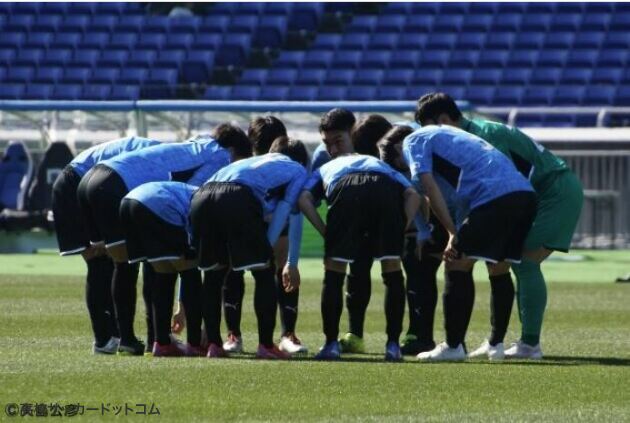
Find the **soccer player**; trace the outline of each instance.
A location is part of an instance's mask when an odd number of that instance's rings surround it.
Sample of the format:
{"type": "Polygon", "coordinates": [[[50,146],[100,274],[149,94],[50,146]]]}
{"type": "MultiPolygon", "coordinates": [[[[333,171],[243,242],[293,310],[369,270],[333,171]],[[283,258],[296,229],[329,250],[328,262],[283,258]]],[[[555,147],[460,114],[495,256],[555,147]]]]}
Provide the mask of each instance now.
{"type": "MultiPolygon", "coordinates": [[[[404,355],[415,355],[435,348],[434,335],[434,319],[438,296],[436,275],[442,260],[442,253],[447,245],[448,235],[443,226],[429,210],[420,210],[425,214],[430,216],[428,226],[418,219],[426,219],[420,212],[416,219],[419,224],[414,226],[406,233],[404,254],[402,259],[407,281],[407,299],[409,310],[409,326],[406,334],[401,344],[401,350],[404,355]]],[[[402,150],[403,140],[415,130],[411,127],[406,125],[397,125],[378,142],[381,159],[400,172],[410,178],[409,169],[402,156],[402,150]]],[[[456,219],[453,211],[449,209],[452,217],[456,219]]]]}
{"type": "Polygon", "coordinates": [[[122,198],[131,190],[145,183],[172,180],[199,185],[230,161],[230,153],[226,148],[231,146],[231,137],[247,136],[235,127],[233,131],[224,131],[223,136],[215,139],[206,135],[200,136],[182,143],[163,144],[120,155],[100,163],[94,167],[86,187],[85,215],[89,217],[88,226],[92,242],[103,242],[109,256],[113,259],[115,266],[112,283],[113,299],[121,337],[119,352],[124,354],[141,355],[145,347],[135,336],[133,325],[135,315],[137,263],[128,263],[128,257],[124,229],[121,223],[119,210],[122,198]]]}
{"type": "Polygon", "coordinates": [[[400,265],[400,258],[402,254],[404,232],[416,213],[421,199],[406,178],[383,162],[371,156],[347,154],[333,160],[314,171],[306,184],[299,201],[300,209],[323,237],[325,241],[325,273],[322,292],[321,311],[326,342],[317,355],[315,359],[328,360],[339,359],[341,351],[338,339],[340,318],[343,304],[342,295],[347,264],[355,261],[363,253],[362,244],[369,245],[369,257],[381,262],[382,275],[385,286],[385,307],[387,339],[385,357],[388,361],[401,361],[399,341],[404,311],[404,281],[400,265]],[[325,197],[329,206],[325,225],[316,211],[315,204],[325,197]]]}
{"type": "Polygon", "coordinates": [[[86,289],[86,302],[90,317],[94,336],[93,350],[94,354],[112,354],[117,351],[119,339],[118,329],[116,325],[111,293],[111,281],[113,270],[113,263],[106,255],[103,246],[91,245],[85,222],[78,203],[78,188],[82,177],[99,162],[126,152],[137,150],[160,143],[158,141],[132,136],[96,145],[82,152],[72,160],[55,182],[52,193],[52,205],[56,235],[61,256],[81,254],[87,266],[86,289]]]}
{"type": "MultiPolygon", "coordinates": [[[[583,200],[583,190],[579,180],[562,159],[556,156],[516,128],[499,123],[479,119],[471,120],[464,118],[453,99],[444,93],[433,93],[423,96],[417,103],[416,120],[422,124],[440,124],[453,126],[462,129],[487,141],[511,159],[517,168],[531,183],[538,197],[538,212],[534,223],[526,238],[522,262],[512,265],[517,281],[517,301],[522,328],[521,339],[504,352],[507,358],[541,359],[542,355],[540,340],[543,318],[547,300],[546,284],[540,265],[554,251],[567,252],[581,212],[583,200]]],[[[471,355],[484,354],[488,348],[487,342],[471,355]]]]}
{"type": "MultiPolygon", "coordinates": [[[[303,218],[301,214],[291,214],[289,226],[284,228],[274,247],[277,293],[282,333],[279,345],[280,350],[293,354],[304,354],[309,351],[296,335],[295,331],[298,314],[299,288],[288,292],[284,289],[282,273],[287,261],[289,238],[288,240],[289,227],[293,226],[294,230],[289,233],[300,237],[303,218]]],[[[228,332],[223,348],[228,352],[242,352],[242,341],[240,325],[244,288],[243,272],[229,272],[224,287],[223,297],[224,313],[228,332]]],[[[247,133],[253,147],[254,155],[258,156],[268,153],[274,140],[278,138],[287,136],[287,131],[283,122],[274,116],[269,115],[256,117],[250,122],[247,133]]],[[[296,245],[296,241],[292,240],[292,245],[296,245]]]]}
{"type": "MultiPolygon", "coordinates": [[[[214,358],[226,356],[220,333],[221,291],[228,271],[251,271],[255,281],[254,306],[258,322],[259,345],[256,354],[257,358],[276,359],[287,359],[291,355],[279,349],[273,342],[277,302],[277,290],[275,286],[272,247],[276,242],[291,213],[295,211],[297,198],[307,177],[308,154],[302,142],[284,138],[275,140],[268,154],[238,161],[222,169],[200,188],[193,198],[191,206],[191,218],[193,237],[193,245],[199,253],[199,268],[204,271],[204,318],[209,345],[207,357],[214,358]],[[268,227],[264,217],[272,217],[268,227]]],[[[296,245],[289,245],[289,255],[283,274],[285,289],[289,291],[299,288],[299,272],[297,266],[301,236],[298,236],[296,245]]]]}
{"type": "Polygon", "coordinates": [[[411,177],[428,197],[431,208],[449,234],[449,240],[443,256],[446,262],[446,281],[443,299],[445,320],[446,340],[431,351],[418,354],[419,360],[462,360],[467,357],[463,345],[474,302],[473,266],[477,260],[485,260],[490,275],[491,289],[491,315],[492,333],[489,339],[488,357],[493,360],[503,359],[503,339],[507,330],[514,296],[514,290],[509,269],[510,263],[521,261],[523,244],[536,214],[536,197],[529,183],[503,154],[481,139],[456,128],[431,125],[417,130],[404,139],[403,155],[410,169],[411,177]],[[469,211],[464,219],[457,219],[461,223],[456,227],[446,202],[452,204],[451,209],[469,211]]]}

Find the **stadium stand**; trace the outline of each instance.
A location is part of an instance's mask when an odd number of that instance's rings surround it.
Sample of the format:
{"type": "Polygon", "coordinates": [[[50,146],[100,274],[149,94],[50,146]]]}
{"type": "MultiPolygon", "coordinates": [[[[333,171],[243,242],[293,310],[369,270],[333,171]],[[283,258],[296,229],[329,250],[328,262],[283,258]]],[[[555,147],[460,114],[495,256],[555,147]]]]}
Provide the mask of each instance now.
{"type": "Polygon", "coordinates": [[[0,163],[0,210],[9,209],[22,209],[24,206],[24,198],[33,173],[33,163],[29,152],[23,142],[15,141],[9,144],[0,163]]]}
{"type": "Polygon", "coordinates": [[[629,105],[630,73],[627,69],[630,44],[630,8],[625,3],[493,3],[249,3],[208,3],[194,9],[195,16],[155,15],[145,3],[2,3],[0,10],[0,99],[126,100],[186,98],[260,100],[370,100],[369,93],[382,100],[407,100],[416,98],[427,87],[444,90],[459,98],[466,98],[478,105],[547,106],[629,105]]]}

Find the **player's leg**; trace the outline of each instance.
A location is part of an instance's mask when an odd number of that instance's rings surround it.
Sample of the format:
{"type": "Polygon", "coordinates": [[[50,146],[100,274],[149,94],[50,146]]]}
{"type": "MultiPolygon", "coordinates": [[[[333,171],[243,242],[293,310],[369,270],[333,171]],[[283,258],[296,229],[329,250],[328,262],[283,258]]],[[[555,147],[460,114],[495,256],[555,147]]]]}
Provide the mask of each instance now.
{"type": "Polygon", "coordinates": [[[159,278],[156,275],[154,267],[145,262],[142,264],[142,294],[145,307],[145,318],[147,334],[145,352],[152,352],[153,345],[156,340],[155,336],[156,330],[154,326],[154,290],[159,278]]]}
{"type": "Polygon", "coordinates": [[[179,269],[181,300],[185,313],[186,318],[187,344],[187,355],[203,355],[207,352],[201,342],[202,320],[202,280],[200,271],[195,266],[187,269],[179,269]]]}
{"type": "Polygon", "coordinates": [[[226,325],[228,332],[226,340],[222,347],[228,352],[243,352],[243,344],[241,330],[242,307],[245,292],[244,271],[230,271],[227,276],[226,282],[223,288],[223,309],[226,325]]]}

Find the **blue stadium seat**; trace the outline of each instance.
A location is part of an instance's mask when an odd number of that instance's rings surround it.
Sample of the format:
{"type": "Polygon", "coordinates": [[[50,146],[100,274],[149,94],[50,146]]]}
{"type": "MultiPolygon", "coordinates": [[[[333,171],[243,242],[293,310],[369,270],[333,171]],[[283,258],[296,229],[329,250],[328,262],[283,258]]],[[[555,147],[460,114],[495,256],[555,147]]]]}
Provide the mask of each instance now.
{"type": "Polygon", "coordinates": [[[613,105],[613,98],[615,97],[616,87],[603,85],[599,85],[597,86],[590,86],[586,88],[585,94],[583,100],[584,105],[613,105]]]}
{"type": "MultiPolygon", "coordinates": [[[[612,16],[608,13],[588,13],[584,15],[581,27],[580,29],[584,31],[605,31],[608,27],[612,16]]],[[[588,3],[591,4],[598,4],[596,3],[588,3]]]]}
{"type": "Polygon", "coordinates": [[[528,14],[549,13],[555,13],[557,7],[557,3],[525,3],[526,9],[528,14]]]}
{"type": "Polygon", "coordinates": [[[439,13],[440,7],[440,3],[419,2],[411,4],[413,13],[418,14],[431,15],[435,15],[439,13]]]}
{"type": "Polygon", "coordinates": [[[37,31],[42,31],[52,33],[56,32],[62,20],[62,15],[40,15],[35,18],[30,30],[37,31]]]}
{"type": "Polygon", "coordinates": [[[609,25],[609,29],[615,31],[619,30],[620,31],[627,30],[630,26],[630,12],[623,12],[621,13],[616,13],[613,15],[609,25]]]}
{"type": "Polygon", "coordinates": [[[313,3],[295,3],[292,11],[289,17],[289,30],[299,30],[312,31],[316,30],[321,16],[323,13],[323,4],[313,3]]]}
{"type": "Polygon", "coordinates": [[[628,58],[628,50],[624,49],[602,49],[599,54],[598,63],[599,65],[614,66],[625,66],[628,58]]]}
{"type": "Polygon", "coordinates": [[[507,62],[510,53],[506,50],[492,50],[483,50],[480,54],[478,65],[481,67],[500,67],[504,66],[507,62]]]}
{"type": "Polygon", "coordinates": [[[302,69],[297,76],[295,82],[298,85],[306,85],[319,86],[323,81],[325,77],[326,71],[321,69],[310,69],[302,69]]]}
{"type": "Polygon", "coordinates": [[[377,89],[376,96],[376,100],[411,100],[411,98],[406,98],[409,96],[407,87],[382,86],[377,89]]]}
{"type": "Polygon", "coordinates": [[[583,84],[585,85],[589,83],[591,79],[593,73],[591,68],[577,68],[569,67],[564,69],[562,73],[561,82],[563,84],[583,84]]]}
{"type": "MultiPolygon", "coordinates": [[[[630,86],[622,86],[617,92],[615,96],[614,103],[615,105],[620,106],[630,106],[630,86]]],[[[1,92],[0,94],[0,98],[2,96],[1,92]]],[[[1,85],[0,88],[1,90],[1,85]]]]}
{"type": "Polygon", "coordinates": [[[341,69],[334,67],[329,69],[324,80],[324,84],[330,86],[336,86],[340,85],[343,86],[347,86],[351,84],[355,76],[355,72],[354,69],[341,69]]]}
{"type": "Polygon", "coordinates": [[[413,4],[406,2],[389,2],[391,3],[386,3],[381,11],[382,14],[387,15],[407,15],[413,12],[413,4]]]}
{"type": "Polygon", "coordinates": [[[511,86],[503,85],[496,87],[493,99],[493,105],[510,106],[517,106],[521,104],[524,92],[524,88],[518,85],[516,86],[511,86]]]}
{"type": "Polygon", "coordinates": [[[465,17],[458,15],[438,15],[433,22],[432,31],[442,33],[446,33],[457,32],[461,31],[462,25],[465,17]]]}
{"type": "Polygon", "coordinates": [[[51,66],[56,65],[63,66],[72,59],[73,53],[71,49],[49,49],[45,54],[41,61],[40,60],[40,65],[51,66]]]}
{"type": "Polygon", "coordinates": [[[157,57],[157,52],[153,50],[132,50],[129,55],[128,61],[128,65],[132,66],[145,67],[151,67],[155,61],[157,57]]]}
{"type": "Polygon", "coordinates": [[[240,14],[232,16],[229,28],[231,33],[252,33],[254,29],[258,26],[258,15],[243,15],[240,14]]]}
{"type": "Polygon", "coordinates": [[[166,41],[166,35],[158,33],[142,33],[139,38],[136,44],[136,48],[143,49],[152,49],[157,50],[161,49],[164,45],[166,41]]]}
{"type": "Polygon", "coordinates": [[[569,54],[567,64],[569,66],[595,66],[599,53],[597,50],[591,49],[586,50],[572,50],[569,54]]]}
{"type": "Polygon", "coordinates": [[[574,48],[579,49],[586,49],[591,48],[595,49],[600,47],[604,41],[605,33],[603,32],[590,31],[588,32],[578,32],[575,39],[574,44],[574,48]]]}
{"type": "Polygon", "coordinates": [[[354,101],[371,101],[375,98],[376,92],[376,87],[371,85],[356,85],[348,88],[347,93],[347,99],[354,101]]]}
{"type": "Polygon", "coordinates": [[[582,99],[584,95],[585,90],[584,86],[580,85],[564,85],[557,87],[554,96],[554,104],[557,105],[577,106],[582,103],[582,99]]]}
{"type": "Polygon", "coordinates": [[[12,49],[4,48],[0,48],[0,65],[7,65],[12,61],[15,56],[15,51],[12,49]]]}
{"type": "Polygon", "coordinates": [[[596,83],[613,84],[617,84],[621,81],[623,74],[624,69],[620,68],[607,67],[605,68],[595,68],[592,73],[591,82],[596,83]]]}
{"type": "Polygon", "coordinates": [[[448,50],[452,49],[455,44],[457,39],[457,35],[453,33],[433,33],[428,36],[425,48],[435,50],[440,50],[444,49],[448,50]]]}
{"type": "Polygon", "coordinates": [[[467,16],[462,25],[462,28],[465,33],[473,32],[477,31],[484,32],[488,31],[492,25],[493,19],[491,15],[471,15],[467,16]]]}
{"type": "Polygon", "coordinates": [[[109,85],[105,85],[87,84],[89,85],[84,85],[81,94],[81,98],[84,100],[107,100],[109,97],[110,87],[109,85]]]}
{"type": "Polygon", "coordinates": [[[404,33],[411,35],[415,33],[429,33],[431,32],[434,19],[432,16],[428,16],[424,14],[412,14],[407,17],[406,22],[404,28],[404,33]]]}
{"type": "Polygon", "coordinates": [[[376,67],[388,67],[390,59],[392,54],[391,51],[385,50],[366,50],[361,59],[361,67],[373,68],[376,67]]]}
{"type": "Polygon", "coordinates": [[[340,13],[338,12],[349,14],[353,12],[354,4],[355,3],[347,2],[342,2],[332,3],[333,2],[325,4],[325,11],[331,13],[340,13]]]}
{"type": "Polygon", "coordinates": [[[552,15],[548,14],[528,14],[523,17],[521,24],[521,31],[547,31],[551,25],[552,15]]]}
{"type": "Polygon", "coordinates": [[[470,6],[470,2],[447,2],[449,3],[443,2],[445,3],[440,3],[439,10],[440,14],[444,15],[455,14],[465,14],[469,12],[470,6]]]}
{"type": "Polygon", "coordinates": [[[352,20],[347,27],[347,33],[369,33],[373,32],[376,27],[378,20],[377,16],[355,16],[352,20]]]}
{"type": "Polygon", "coordinates": [[[516,37],[514,43],[514,47],[518,49],[540,49],[544,42],[545,38],[545,34],[536,32],[520,32],[516,37]]]}
{"type": "Polygon", "coordinates": [[[398,42],[398,48],[401,49],[414,50],[420,51],[424,50],[428,38],[428,34],[415,34],[412,36],[408,36],[400,35],[398,42]]]}
{"type": "Polygon", "coordinates": [[[222,46],[220,46],[215,57],[215,62],[217,66],[241,66],[245,64],[246,58],[250,48],[251,43],[251,39],[249,35],[233,35],[226,38],[222,46]]]}
{"type": "Polygon", "coordinates": [[[173,34],[169,34],[164,45],[165,49],[175,49],[188,50],[193,43],[194,39],[194,35],[186,33],[177,33],[173,34]]]}
{"type": "Polygon", "coordinates": [[[265,3],[259,2],[252,2],[250,3],[245,3],[239,4],[237,9],[238,13],[249,15],[257,15],[262,14],[265,8],[265,3]]]}
{"type": "Polygon", "coordinates": [[[109,47],[109,33],[101,32],[91,32],[85,34],[81,40],[79,48],[86,49],[92,49],[90,48],[99,49],[103,49],[103,47],[109,47]]]}
{"type": "Polygon", "coordinates": [[[477,85],[497,85],[500,79],[501,79],[502,71],[501,69],[490,68],[484,69],[485,68],[475,69],[471,79],[472,84],[477,85]]]}
{"type": "Polygon", "coordinates": [[[409,84],[414,76],[414,71],[411,69],[394,69],[386,72],[382,80],[382,84],[386,85],[405,86],[409,84]]]}
{"type": "Polygon", "coordinates": [[[311,48],[321,50],[330,50],[334,51],[338,48],[340,44],[342,39],[342,35],[338,34],[328,34],[319,34],[315,39],[315,40],[311,46],[311,48]]]}
{"type": "Polygon", "coordinates": [[[24,42],[26,38],[25,34],[18,32],[12,32],[8,33],[3,33],[0,39],[0,48],[15,48],[19,49],[24,42]]]}
{"type": "Polygon", "coordinates": [[[295,101],[313,101],[318,100],[318,87],[314,86],[296,86],[290,88],[288,95],[288,100],[295,101]]]}
{"type": "Polygon", "coordinates": [[[215,34],[222,34],[226,32],[230,24],[230,16],[206,16],[203,20],[199,30],[197,36],[210,33],[215,34]]]}
{"type": "Polygon", "coordinates": [[[473,16],[478,14],[487,15],[492,15],[496,13],[498,9],[498,4],[495,2],[482,3],[480,2],[475,2],[470,5],[469,13],[473,16]]]}
{"type": "Polygon", "coordinates": [[[550,48],[569,49],[573,45],[575,34],[571,32],[557,32],[553,33],[549,32],[551,33],[547,33],[544,45],[545,48],[550,48]]]}
{"type": "Polygon", "coordinates": [[[197,16],[182,16],[175,18],[170,17],[170,32],[172,35],[179,34],[187,34],[192,35],[198,32],[202,24],[201,18],[197,16]]]}
{"type": "Polygon", "coordinates": [[[265,85],[268,81],[268,74],[275,71],[274,70],[270,71],[266,69],[247,69],[243,71],[243,72],[238,82],[240,84],[253,86],[254,85],[265,85]]]}
{"type": "Polygon", "coordinates": [[[561,13],[583,13],[584,9],[585,3],[577,2],[560,2],[556,4],[556,12],[561,13]]]}
{"type": "Polygon", "coordinates": [[[468,85],[472,77],[472,70],[468,69],[456,68],[447,68],[442,75],[442,83],[449,85],[461,85],[463,86],[468,85]]]}
{"type": "Polygon", "coordinates": [[[97,66],[105,66],[120,67],[127,62],[130,53],[126,50],[120,50],[104,49],[101,53],[97,62],[97,66]]]}
{"type": "Polygon", "coordinates": [[[93,49],[87,50],[76,50],[73,57],[71,62],[68,63],[69,66],[78,67],[94,67],[98,58],[100,54],[99,50],[93,49]]]}
{"type": "Polygon", "coordinates": [[[63,67],[39,67],[35,74],[34,81],[39,82],[50,83],[54,84],[60,79],[62,78],[63,72],[63,67]]]}
{"type": "Polygon", "coordinates": [[[283,51],[276,60],[274,64],[278,67],[288,68],[287,67],[293,68],[297,68],[301,66],[305,56],[305,51],[283,51]]]}
{"type": "Polygon", "coordinates": [[[425,68],[444,67],[448,61],[450,56],[449,52],[436,50],[437,51],[425,51],[421,53],[419,62],[418,63],[418,67],[425,68]]]}
{"type": "Polygon", "coordinates": [[[473,104],[478,105],[491,105],[493,96],[495,88],[492,86],[476,86],[474,87],[470,87],[466,89],[463,99],[469,101],[473,104]]]}
{"type": "Polygon", "coordinates": [[[3,29],[3,31],[11,32],[14,31],[28,32],[33,24],[35,19],[34,20],[34,15],[11,15],[8,20],[3,29]]]}
{"type": "Polygon", "coordinates": [[[15,14],[31,14],[35,15],[39,13],[41,7],[41,3],[20,2],[12,3],[11,12],[15,14]]]}
{"type": "Polygon", "coordinates": [[[163,68],[178,69],[185,60],[186,54],[184,50],[161,50],[158,54],[156,61],[154,63],[154,67],[163,68]]]}
{"type": "Polygon", "coordinates": [[[404,26],[407,18],[403,15],[386,15],[379,17],[376,25],[375,32],[379,33],[394,32],[400,32],[404,26]]]}
{"type": "Polygon", "coordinates": [[[232,88],[231,98],[235,100],[244,100],[255,101],[259,99],[261,90],[261,86],[237,85],[232,88]]]}
{"type": "Polygon", "coordinates": [[[63,14],[68,13],[69,3],[65,2],[42,2],[40,9],[40,14],[63,14]]]}
{"type": "Polygon", "coordinates": [[[142,68],[125,67],[122,68],[118,78],[118,80],[120,83],[132,85],[139,85],[143,83],[147,79],[148,75],[148,69],[142,68]]]}
{"type": "Polygon", "coordinates": [[[213,52],[205,51],[198,51],[190,50],[185,61],[181,68],[181,77],[184,83],[206,83],[210,78],[214,64],[215,56],[213,52]]]}
{"type": "Polygon", "coordinates": [[[562,73],[562,69],[558,68],[540,68],[533,71],[530,81],[531,83],[543,85],[555,85],[559,80],[562,73]]]}
{"type": "Polygon", "coordinates": [[[331,65],[334,68],[357,68],[363,57],[369,56],[372,50],[368,50],[364,52],[358,51],[341,51],[341,50],[334,53],[331,65]]]}
{"type": "Polygon", "coordinates": [[[82,68],[76,67],[78,68],[65,68],[63,75],[63,83],[75,83],[84,84],[90,76],[91,72],[90,68],[82,68]]]}
{"type": "Polygon", "coordinates": [[[149,71],[149,75],[145,82],[145,87],[154,87],[151,94],[153,98],[158,97],[167,98],[172,96],[178,80],[178,73],[176,70],[168,69],[153,69],[149,71]]]}
{"type": "Polygon", "coordinates": [[[122,2],[107,2],[109,3],[102,2],[97,3],[97,8],[96,13],[101,13],[116,14],[120,15],[125,13],[129,11],[129,8],[131,4],[122,2]]]}
{"type": "Polygon", "coordinates": [[[560,67],[564,66],[567,60],[568,56],[568,51],[564,50],[550,49],[544,49],[539,53],[537,65],[540,67],[560,67]]]}
{"type": "Polygon", "coordinates": [[[134,50],[138,41],[138,36],[134,33],[115,32],[111,36],[108,48],[121,49],[134,50]]]}
{"type": "Polygon", "coordinates": [[[24,42],[24,47],[29,48],[42,48],[46,49],[53,40],[53,34],[44,32],[32,32],[27,35],[25,43],[24,42]]]}
{"type": "Polygon", "coordinates": [[[448,64],[450,66],[463,67],[461,66],[475,67],[479,59],[480,51],[470,50],[456,50],[451,53],[448,64]]]}
{"type": "Polygon", "coordinates": [[[416,69],[412,81],[413,85],[436,85],[440,84],[442,77],[442,71],[438,69],[416,69]]]}
{"type": "Polygon", "coordinates": [[[156,33],[165,34],[170,32],[171,17],[163,16],[149,16],[145,18],[143,25],[143,33],[156,33]]]}
{"type": "Polygon", "coordinates": [[[8,84],[2,83],[0,86],[0,99],[9,99],[14,100],[21,99],[23,95],[24,89],[24,85],[20,84],[8,84]]]}
{"type": "Polygon", "coordinates": [[[217,14],[227,14],[229,15],[235,12],[240,5],[237,3],[222,2],[212,3],[212,9],[208,12],[212,15],[217,14]]]}
{"type": "Polygon", "coordinates": [[[508,58],[507,65],[510,67],[516,67],[525,66],[532,67],[538,60],[539,50],[513,50],[510,54],[508,58]]]}
{"type": "Polygon", "coordinates": [[[90,31],[100,31],[104,32],[111,33],[116,27],[118,23],[118,17],[114,15],[105,15],[103,16],[92,16],[90,24],[90,31]]]}
{"type": "Polygon", "coordinates": [[[145,22],[144,16],[126,15],[122,15],[119,19],[115,28],[115,32],[123,33],[130,32],[138,32],[142,29],[145,22]]]}
{"type": "Polygon", "coordinates": [[[266,81],[267,84],[274,85],[285,85],[289,86],[293,84],[297,78],[298,72],[296,69],[271,69],[268,74],[266,81]]]}
{"type": "Polygon", "coordinates": [[[355,76],[354,84],[361,85],[365,85],[380,86],[382,82],[385,71],[382,69],[366,69],[362,68],[361,71],[357,72],[355,76]]]}
{"type": "Polygon", "coordinates": [[[615,10],[615,2],[604,2],[600,3],[590,2],[585,4],[585,10],[588,14],[604,12],[607,13],[611,12],[615,10]]]}
{"type": "Polygon", "coordinates": [[[420,52],[415,50],[397,50],[392,53],[390,62],[390,66],[394,69],[398,68],[407,69],[412,69],[416,67],[420,57],[420,52]]]}
{"type": "Polygon", "coordinates": [[[135,85],[117,85],[112,86],[111,92],[109,96],[111,100],[138,100],[140,97],[140,87],[135,85]]]}
{"type": "Polygon", "coordinates": [[[31,83],[26,86],[26,89],[23,95],[24,98],[30,100],[48,100],[52,93],[53,86],[48,84],[37,84],[31,83]]]}
{"type": "Polygon", "coordinates": [[[604,42],[604,46],[607,48],[626,48],[626,49],[630,48],[630,38],[627,31],[608,31],[606,35],[604,42]]]}
{"type": "Polygon", "coordinates": [[[66,15],[63,19],[61,25],[60,23],[59,29],[65,32],[85,32],[89,26],[92,18],[88,15],[66,15]]]}
{"type": "Polygon", "coordinates": [[[347,90],[346,87],[334,86],[327,86],[323,87],[320,87],[318,94],[318,99],[325,101],[340,101],[345,99],[347,90]]]}
{"type": "Polygon", "coordinates": [[[80,99],[82,90],[82,85],[62,84],[58,84],[54,86],[54,87],[50,97],[51,99],[62,100],[76,100],[80,99]]]}
{"type": "Polygon", "coordinates": [[[289,87],[264,87],[261,89],[260,98],[261,100],[276,101],[283,101],[287,99],[288,95],[289,87]]]}
{"type": "Polygon", "coordinates": [[[255,46],[259,47],[280,48],[284,40],[284,36],[286,32],[287,22],[284,17],[262,17],[259,26],[254,36],[255,46]]]}
{"type": "Polygon", "coordinates": [[[486,48],[495,49],[511,49],[514,43],[515,39],[515,34],[510,32],[502,32],[500,33],[493,33],[492,36],[486,39],[486,48]]]}
{"type": "Polygon", "coordinates": [[[576,31],[580,27],[582,20],[582,15],[577,13],[565,13],[561,14],[556,14],[553,16],[550,29],[553,31],[576,31]]]}
{"type": "Polygon", "coordinates": [[[323,50],[309,50],[305,55],[302,63],[304,67],[309,68],[327,68],[329,67],[333,57],[334,52],[323,50]]]}
{"type": "Polygon", "coordinates": [[[456,44],[456,48],[461,49],[471,49],[480,51],[484,48],[486,40],[487,34],[485,33],[471,32],[473,33],[462,33],[458,35],[456,44]]]}
{"type": "Polygon", "coordinates": [[[499,14],[494,16],[492,28],[492,32],[498,32],[505,31],[518,32],[520,28],[522,19],[522,15],[514,13],[508,13],[504,14],[499,14]]]}
{"type": "Polygon", "coordinates": [[[196,36],[193,45],[192,49],[199,50],[216,50],[222,43],[222,39],[221,35],[217,34],[209,34],[201,33],[196,36]]]}
{"type": "Polygon", "coordinates": [[[13,61],[14,64],[19,65],[37,66],[43,58],[44,54],[44,49],[25,49],[17,51],[16,56],[13,61]]]}
{"type": "Polygon", "coordinates": [[[288,16],[291,12],[293,8],[293,3],[287,2],[276,2],[272,3],[264,3],[264,13],[267,15],[273,15],[288,16]]]}
{"type": "Polygon", "coordinates": [[[81,33],[68,32],[70,33],[59,32],[61,33],[56,33],[53,39],[52,45],[56,48],[69,48],[74,49],[78,45],[81,40],[81,33]]]}
{"type": "Polygon", "coordinates": [[[117,79],[120,73],[120,70],[116,68],[104,68],[97,67],[93,71],[89,79],[89,83],[94,83],[113,84],[117,79]]]}
{"type": "Polygon", "coordinates": [[[204,99],[211,100],[230,100],[231,96],[232,86],[210,86],[205,89],[204,95],[204,99]]]}
{"type": "Polygon", "coordinates": [[[532,71],[530,68],[512,68],[508,67],[503,70],[501,80],[501,84],[506,85],[527,85],[531,79],[532,71]]]}
{"type": "Polygon", "coordinates": [[[457,85],[441,85],[439,88],[440,91],[445,93],[449,95],[453,98],[459,100],[459,99],[463,99],[465,95],[465,87],[457,85]]]}
{"type": "Polygon", "coordinates": [[[546,106],[550,105],[552,96],[553,96],[555,88],[551,86],[529,86],[525,91],[522,100],[523,105],[530,106],[546,106]]]}
{"type": "Polygon", "coordinates": [[[5,77],[6,81],[14,83],[27,83],[34,77],[35,73],[35,67],[29,66],[13,66],[7,69],[7,73],[5,77]]]}
{"type": "Polygon", "coordinates": [[[369,42],[369,49],[388,49],[395,50],[398,43],[399,37],[399,33],[376,33],[371,36],[369,42]]]}
{"type": "Polygon", "coordinates": [[[342,39],[339,45],[339,50],[364,50],[368,43],[370,38],[368,34],[354,34],[345,34],[342,39]]]}

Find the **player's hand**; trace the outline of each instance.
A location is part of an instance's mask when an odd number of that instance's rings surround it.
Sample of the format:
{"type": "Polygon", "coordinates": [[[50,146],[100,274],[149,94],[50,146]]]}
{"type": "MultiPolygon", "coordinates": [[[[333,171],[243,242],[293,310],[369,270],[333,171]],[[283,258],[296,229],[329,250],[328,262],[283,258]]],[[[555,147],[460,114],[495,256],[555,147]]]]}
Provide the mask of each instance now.
{"type": "Polygon", "coordinates": [[[282,275],[282,281],[285,292],[291,292],[299,289],[300,284],[301,280],[299,270],[297,266],[293,266],[288,264],[286,264],[283,270],[282,275]]]}
{"type": "Polygon", "coordinates": [[[171,330],[174,334],[178,334],[182,332],[182,331],[185,327],[186,323],[186,318],[185,313],[183,307],[180,307],[177,311],[173,316],[172,321],[171,330]]]}
{"type": "Polygon", "coordinates": [[[450,234],[449,236],[449,240],[446,248],[444,251],[443,255],[443,259],[448,262],[454,261],[454,260],[458,259],[459,255],[458,251],[456,250],[455,246],[457,243],[457,238],[455,234],[450,234]]]}

